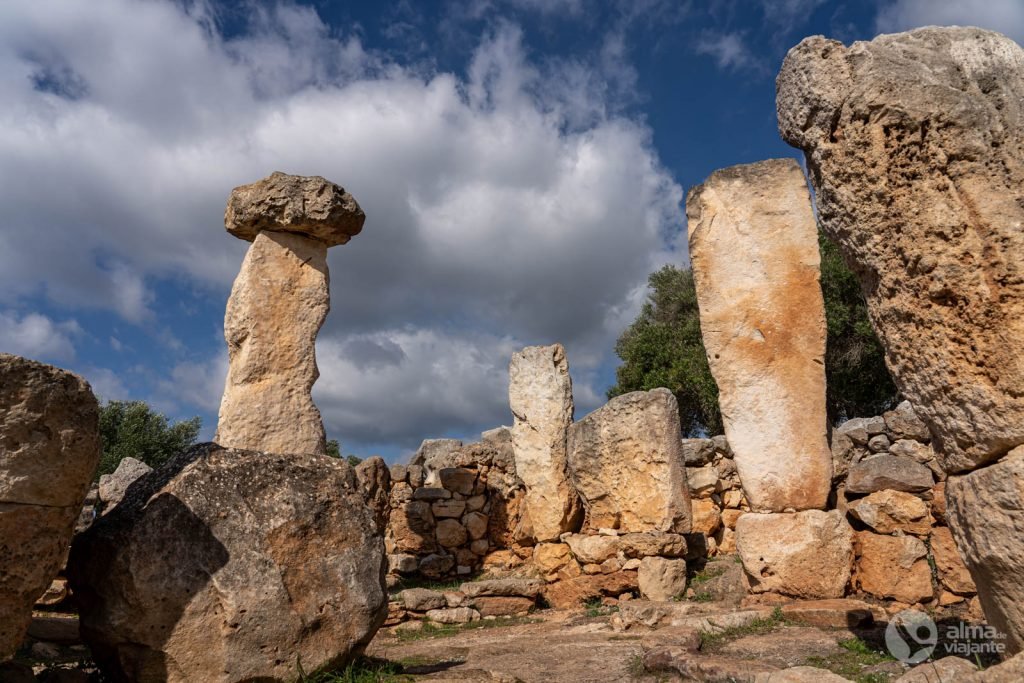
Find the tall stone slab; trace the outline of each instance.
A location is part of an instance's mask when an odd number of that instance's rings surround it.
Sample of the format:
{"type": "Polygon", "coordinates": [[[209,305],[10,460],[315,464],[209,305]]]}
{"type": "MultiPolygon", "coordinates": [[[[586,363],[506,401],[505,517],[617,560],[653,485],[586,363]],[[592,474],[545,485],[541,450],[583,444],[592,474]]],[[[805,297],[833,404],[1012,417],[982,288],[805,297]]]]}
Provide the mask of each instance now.
{"type": "Polygon", "coordinates": [[[548,346],[531,346],[513,354],[510,365],[509,401],[514,418],[512,441],[516,472],[525,485],[524,512],[529,520],[533,537],[539,542],[556,540],[562,532],[575,530],[581,511],[578,497],[569,479],[567,463],[567,431],[573,420],[572,386],[565,351],[560,343],[548,346]]]}
{"type": "Polygon", "coordinates": [[[805,152],[824,230],[837,242],[862,283],[872,322],[884,345],[887,363],[901,392],[910,400],[930,430],[940,462],[949,473],[973,472],[949,479],[946,486],[950,528],[974,580],[988,620],[1009,634],[1014,652],[1024,647],[1024,613],[1020,609],[1020,558],[1024,550],[1024,528],[1019,521],[1023,472],[1015,456],[999,459],[1024,442],[1024,188],[1024,50],[1003,35],[974,28],[926,28],[845,46],[819,36],[806,39],[788,53],[777,81],[778,126],[784,139],[805,152]]]}
{"type": "Polygon", "coordinates": [[[721,169],[689,193],[686,205],[690,252],[699,305],[701,328],[710,368],[718,386],[724,426],[746,496],[753,510],[781,512],[825,507],[833,470],[827,437],[824,361],[826,333],[823,298],[820,287],[817,231],[806,182],[798,164],[793,159],[778,159],[721,169]]]}
{"type": "Polygon", "coordinates": [[[584,532],[595,533],[602,528],[617,529],[621,532],[661,531],[683,533],[691,532],[691,507],[681,440],[678,407],[675,397],[668,389],[660,388],[646,392],[633,392],[614,398],[570,427],[568,441],[568,461],[572,480],[585,508],[584,532]]]}
{"type": "Polygon", "coordinates": [[[845,46],[819,36],[805,39],[788,53],[777,81],[778,126],[785,141],[805,151],[823,229],[837,242],[862,283],[872,322],[884,346],[887,362],[898,386],[931,429],[946,471],[965,471],[996,459],[1024,441],[1024,130],[1024,50],[1001,34],[970,28],[926,28],[845,46]]]}
{"type": "Polygon", "coordinates": [[[310,393],[319,374],[315,356],[315,340],[329,310],[329,276],[326,257],[328,247],[345,243],[360,231],[365,217],[353,198],[340,187],[320,177],[304,177],[275,173],[264,180],[232,190],[224,216],[228,232],[252,242],[229,298],[225,318],[225,334],[229,355],[229,369],[220,409],[216,441],[224,446],[278,453],[325,453],[326,439],[321,417],[310,393]]]}
{"type": "Polygon", "coordinates": [[[0,662],[12,656],[21,643],[31,618],[33,605],[55,578],[65,557],[72,533],[100,458],[99,406],[87,382],[73,373],[13,355],[0,353],[0,662]]]}

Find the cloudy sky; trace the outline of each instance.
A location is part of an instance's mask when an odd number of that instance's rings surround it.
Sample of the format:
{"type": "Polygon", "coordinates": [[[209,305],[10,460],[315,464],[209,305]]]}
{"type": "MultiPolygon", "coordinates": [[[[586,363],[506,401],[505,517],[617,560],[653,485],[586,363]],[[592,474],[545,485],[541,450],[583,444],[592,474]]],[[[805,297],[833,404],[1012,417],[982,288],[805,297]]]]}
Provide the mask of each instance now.
{"type": "Polygon", "coordinates": [[[247,245],[223,231],[223,207],[231,188],[277,171],[325,176],[351,191],[368,215],[363,234],[330,252],[332,310],[317,346],[322,376],[314,391],[330,436],[341,440],[345,452],[400,459],[426,437],[469,436],[509,420],[506,364],[517,347],[560,341],[567,346],[579,416],[598,406],[615,375],[614,339],[637,313],[648,273],[665,263],[686,264],[681,203],[685,190],[719,167],[795,153],[778,139],[774,117],[774,77],[785,51],[806,35],[823,34],[848,42],[926,24],[967,24],[993,28],[1024,41],[1024,4],[1018,0],[493,0],[313,0],[3,0],[0,14],[0,349],[75,369],[106,399],[144,399],[172,418],[202,416],[205,437],[212,435],[226,368],[222,324],[225,301],[247,245]]]}

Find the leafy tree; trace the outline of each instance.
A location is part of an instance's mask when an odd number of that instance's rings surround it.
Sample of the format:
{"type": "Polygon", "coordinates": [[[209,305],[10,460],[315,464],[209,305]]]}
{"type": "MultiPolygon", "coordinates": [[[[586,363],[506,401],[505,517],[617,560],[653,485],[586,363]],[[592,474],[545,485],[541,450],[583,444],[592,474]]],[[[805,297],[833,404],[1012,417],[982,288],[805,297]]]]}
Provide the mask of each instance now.
{"type": "Polygon", "coordinates": [[[101,409],[99,426],[103,451],[97,476],[112,473],[124,457],[133,457],[155,468],[162,464],[171,457],[194,444],[201,428],[201,419],[197,417],[171,424],[164,415],[154,411],[144,401],[109,401],[101,409]]]}
{"type": "MultiPolygon", "coordinates": [[[[700,331],[699,314],[693,277],[690,270],[668,265],[649,276],[649,295],[638,317],[622,334],[616,344],[616,353],[624,363],[616,370],[617,382],[608,392],[609,398],[629,392],[664,387],[674,392],[679,405],[682,431],[687,436],[722,433],[723,429],[718,402],[718,390],[710,371],[700,331]]],[[[885,366],[882,348],[869,323],[866,306],[856,278],[843,262],[837,247],[819,233],[822,288],[825,305],[828,332],[826,358],[827,408],[830,421],[836,423],[849,417],[877,415],[895,403],[896,389],[885,366]]]]}
{"type": "MultiPolygon", "coordinates": [[[[340,458],[342,457],[340,444],[337,439],[331,439],[327,441],[326,448],[326,454],[333,457],[340,458]]],[[[352,454],[344,456],[350,466],[354,467],[362,462],[362,458],[352,454]]]]}

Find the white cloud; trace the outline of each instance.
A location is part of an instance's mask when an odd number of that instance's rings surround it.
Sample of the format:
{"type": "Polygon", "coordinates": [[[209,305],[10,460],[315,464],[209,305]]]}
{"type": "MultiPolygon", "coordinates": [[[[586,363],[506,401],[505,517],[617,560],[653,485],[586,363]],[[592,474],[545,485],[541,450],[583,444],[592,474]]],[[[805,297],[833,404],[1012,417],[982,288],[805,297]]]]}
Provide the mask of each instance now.
{"type": "Polygon", "coordinates": [[[1024,3],[1019,0],[896,0],[881,7],[876,18],[876,28],[879,32],[888,33],[902,31],[923,26],[940,25],[974,26],[1001,32],[1020,43],[1024,43],[1024,3]]]}
{"type": "MultiPolygon", "coordinates": [[[[327,176],[351,190],[369,216],[363,234],[331,252],[332,313],[323,332],[319,394],[333,436],[408,440],[419,430],[435,433],[500,418],[508,357],[514,345],[563,341],[581,377],[608,359],[614,337],[638,307],[635,294],[681,224],[681,189],[659,164],[645,124],[613,114],[614,80],[629,79],[629,69],[612,68],[625,53],[624,44],[606,43],[606,65],[575,62],[576,79],[563,80],[567,65],[529,61],[515,26],[501,25],[482,38],[464,79],[366,53],[358,39],[329,32],[312,10],[285,4],[261,11],[247,33],[228,41],[217,35],[200,5],[189,14],[174,2],[26,0],[0,4],[0,198],[6,213],[0,228],[0,305],[40,291],[60,305],[108,308],[126,320],[161,328],[153,284],[157,278],[183,278],[210,291],[226,293],[246,247],[222,228],[223,205],[230,188],[276,171],[327,176]],[[367,351],[365,340],[381,340],[378,360],[353,365],[342,350],[367,351]],[[386,365],[396,345],[406,357],[402,363],[386,365]]],[[[173,401],[216,410],[224,359],[171,368],[162,388],[173,401]]],[[[726,65],[742,66],[743,57],[721,53],[726,65]]]]}
{"type": "Polygon", "coordinates": [[[81,374],[90,384],[94,394],[103,402],[109,401],[130,400],[130,392],[118,374],[107,368],[88,366],[82,370],[81,374]]]}
{"type": "Polygon", "coordinates": [[[708,30],[704,32],[696,42],[695,49],[698,54],[705,54],[713,57],[718,67],[723,69],[732,70],[750,69],[757,71],[764,71],[764,66],[751,50],[741,32],[721,32],[708,30]]]}
{"type": "Polygon", "coordinates": [[[67,361],[75,358],[74,338],[82,334],[82,329],[76,321],[72,320],[57,322],[41,314],[29,313],[19,317],[17,313],[0,311],[0,351],[35,359],[59,361],[67,361]]]}

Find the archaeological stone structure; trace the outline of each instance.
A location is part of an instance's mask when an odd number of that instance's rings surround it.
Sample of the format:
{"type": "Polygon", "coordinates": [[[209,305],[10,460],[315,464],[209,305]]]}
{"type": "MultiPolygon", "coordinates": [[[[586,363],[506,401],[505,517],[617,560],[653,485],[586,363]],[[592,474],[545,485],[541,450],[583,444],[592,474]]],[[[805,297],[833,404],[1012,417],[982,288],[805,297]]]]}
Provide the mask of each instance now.
{"type": "Polygon", "coordinates": [[[691,509],[681,442],[678,406],[674,395],[665,388],[646,392],[634,392],[617,397],[572,425],[568,437],[568,459],[572,482],[585,508],[584,532],[596,533],[605,528],[628,532],[655,530],[689,534],[691,528],[691,509]]]}
{"type": "Polygon", "coordinates": [[[99,407],[87,382],[73,373],[13,355],[0,353],[0,616],[0,663],[14,654],[28,629],[34,603],[47,589],[63,563],[71,535],[100,457],[99,407]]]}
{"type": "Polygon", "coordinates": [[[939,463],[950,475],[945,487],[950,528],[974,578],[989,622],[1008,635],[1010,652],[1024,649],[1024,529],[1020,522],[1024,483],[1015,448],[1024,443],[1024,204],[1024,50],[1004,35],[972,28],[925,28],[846,46],[819,36],[806,39],[788,53],[777,81],[778,126],[784,139],[805,152],[822,227],[838,244],[859,277],[894,380],[931,431],[939,463]]]}
{"type": "Polygon", "coordinates": [[[512,431],[512,445],[517,473],[526,486],[524,513],[528,519],[533,537],[538,541],[551,541],[577,524],[581,511],[580,501],[569,479],[567,457],[567,432],[573,420],[573,394],[565,351],[561,344],[527,347],[513,355],[510,365],[509,401],[514,420],[512,431]]]}
{"type": "Polygon", "coordinates": [[[717,171],[688,195],[686,206],[691,261],[699,304],[701,328],[710,367],[717,383],[724,426],[746,496],[753,510],[767,512],[824,508],[829,490],[832,470],[826,434],[824,354],[826,333],[823,301],[819,280],[819,255],[816,226],[806,183],[798,164],[789,158],[732,167],[717,171]]]}
{"type": "Polygon", "coordinates": [[[229,233],[252,243],[232,288],[225,316],[225,332],[230,362],[215,440],[223,446],[279,453],[325,453],[326,442],[321,416],[311,397],[311,389],[318,376],[314,343],[330,307],[327,247],[344,244],[360,232],[366,217],[350,193],[321,177],[294,176],[276,172],[261,181],[233,189],[227,205],[224,222],[229,233]]]}
{"type": "Polygon", "coordinates": [[[132,485],[123,500],[74,541],[69,565],[71,586],[79,601],[82,636],[98,662],[115,679],[140,683],[204,681],[227,683],[250,680],[293,680],[296,660],[311,671],[326,665],[343,665],[361,651],[386,617],[385,556],[374,516],[365,503],[353,468],[341,459],[312,454],[275,454],[224,448],[206,443],[186,451],[132,485]]]}

